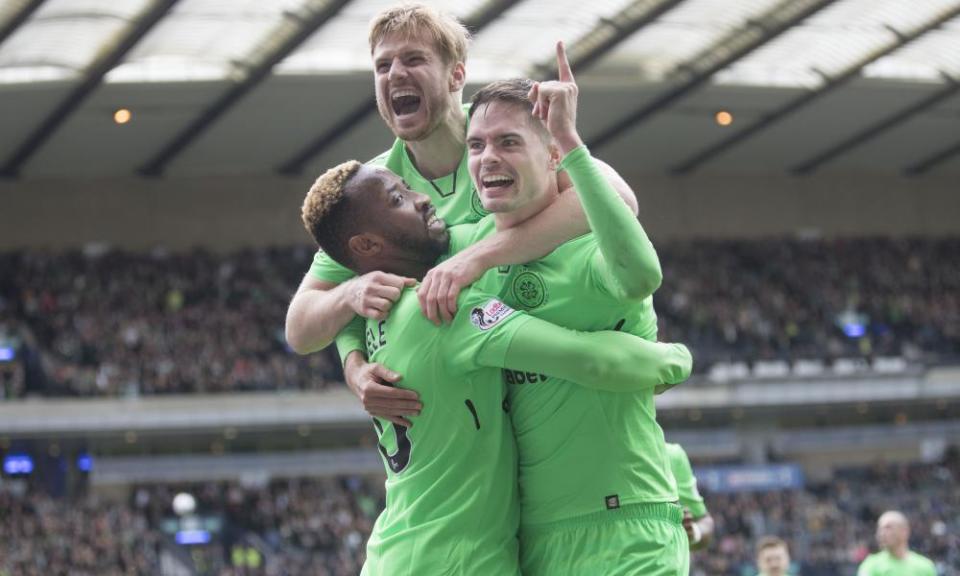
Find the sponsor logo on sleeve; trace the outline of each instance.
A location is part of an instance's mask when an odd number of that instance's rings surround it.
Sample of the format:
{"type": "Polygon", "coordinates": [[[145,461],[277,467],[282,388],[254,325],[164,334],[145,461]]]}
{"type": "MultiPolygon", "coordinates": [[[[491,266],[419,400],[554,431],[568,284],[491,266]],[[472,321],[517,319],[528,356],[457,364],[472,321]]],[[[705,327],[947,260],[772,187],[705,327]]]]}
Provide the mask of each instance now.
{"type": "Polygon", "coordinates": [[[488,330],[496,325],[513,313],[514,310],[499,300],[492,299],[481,307],[476,307],[471,310],[471,323],[476,327],[483,331],[488,330]]]}

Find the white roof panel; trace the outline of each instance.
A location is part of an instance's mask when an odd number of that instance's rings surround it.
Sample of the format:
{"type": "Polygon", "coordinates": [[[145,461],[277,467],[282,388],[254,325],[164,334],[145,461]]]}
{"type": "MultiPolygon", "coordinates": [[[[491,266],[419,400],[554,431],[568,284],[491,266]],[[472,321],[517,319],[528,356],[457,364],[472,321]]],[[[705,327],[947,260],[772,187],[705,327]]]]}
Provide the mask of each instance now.
{"type": "Polygon", "coordinates": [[[676,71],[678,66],[686,62],[727,35],[741,27],[751,18],[757,17],[776,4],[778,0],[739,0],[719,2],[715,0],[688,0],[661,17],[656,22],[635,34],[612,51],[600,65],[609,65],[635,67],[643,80],[659,81],[676,71]]]}
{"type": "Polygon", "coordinates": [[[882,58],[865,68],[863,76],[909,81],[942,82],[941,72],[952,75],[954,79],[960,80],[960,18],[955,18],[941,28],[928,33],[914,42],[888,56],[882,58]]]}
{"type": "Polygon", "coordinates": [[[843,0],[823,10],[813,17],[718,74],[714,80],[722,84],[771,85],[816,88],[826,82],[820,73],[832,77],[842,73],[871,54],[897,42],[897,33],[908,33],[934,19],[946,9],[957,6],[957,0],[925,0],[913,2],[898,0],[843,0]]]}
{"type": "Polygon", "coordinates": [[[147,0],[48,0],[0,46],[0,83],[13,83],[71,79],[77,77],[94,59],[137,15],[147,4],[147,0]]]}
{"type": "Polygon", "coordinates": [[[471,52],[469,71],[473,81],[486,81],[528,73],[537,64],[553,64],[555,59],[555,44],[559,39],[572,44],[606,19],[612,19],[629,4],[629,0],[594,0],[588,3],[581,0],[555,0],[547,9],[543,4],[533,1],[522,2],[488,27],[476,40],[471,52]]]}
{"type": "Polygon", "coordinates": [[[257,0],[181,0],[166,18],[162,21],[133,49],[124,62],[107,75],[106,82],[182,81],[187,80],[215,80],[227,77],[236,66],[241,64],[267,39],[288,12],[296,11],[305,5],[307,0],[272,0],[268,2],[257,0]]]}

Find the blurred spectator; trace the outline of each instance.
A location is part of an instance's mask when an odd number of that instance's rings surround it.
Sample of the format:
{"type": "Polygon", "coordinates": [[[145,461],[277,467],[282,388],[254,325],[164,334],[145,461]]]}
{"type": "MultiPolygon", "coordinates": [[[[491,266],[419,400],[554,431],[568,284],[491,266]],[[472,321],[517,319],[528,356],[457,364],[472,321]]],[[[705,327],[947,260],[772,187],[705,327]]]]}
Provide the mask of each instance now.
{"type": "Polygon", "coordinates": [[[756,547],[757,551],[756,555],[757,569],[760,576],[788,576],[791,564],[787,543],[778,537],[770,536],[766,536],[759,539],[756,547]]]}
{"type": "Polygon", "coordinates": [[[869,555],[860,565],[857,576],[881,576],[892,573],[902,573],[906,576],[937,576],[937,571],[933,562],[909,549],[909,537],[910,533],[909,522],[900,511],[890,510],[881,515],[877,523],[877,541],[881,549],[877,553],[869,555]]]}

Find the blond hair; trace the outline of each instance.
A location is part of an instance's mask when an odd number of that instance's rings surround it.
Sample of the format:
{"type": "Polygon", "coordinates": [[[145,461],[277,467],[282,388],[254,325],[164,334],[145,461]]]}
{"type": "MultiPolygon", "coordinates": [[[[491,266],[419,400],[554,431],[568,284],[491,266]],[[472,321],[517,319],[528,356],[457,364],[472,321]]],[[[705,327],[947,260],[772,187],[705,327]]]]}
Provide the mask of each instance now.
{"type": "Polygon", "coordinates": [[[382,12],[371,21],[369,35],[369,46],[372,54],[377,44],[389,35],[398,34],[407,39],[417,38],[429,40],[447,64],[460,62],[465,64],[470,34],[464,25],[453,16],[423,4],[405,3],[389,8],[382,12]]]}
{"type": "Polygon", "coordinates": [[[756,552],[758,556],[763,551],[770,548],[782,548],[789,551],[789,548],[786,541],[776,536],[765,536],[760,538],[756,546],[756,552]]]}
{"type": "Polygon", "coordinates": [[[323,250],[343,265],[349,258],[340,240],[342,224],[335,217],[332,221],[329,217],[331,213],[344,197],[344,187],[348,180],[354,176],[362,165],[359,161],[350,160],[327,170],[316,180],[307,193],[302,206],[302,220],[307,230],[323,250]]]}

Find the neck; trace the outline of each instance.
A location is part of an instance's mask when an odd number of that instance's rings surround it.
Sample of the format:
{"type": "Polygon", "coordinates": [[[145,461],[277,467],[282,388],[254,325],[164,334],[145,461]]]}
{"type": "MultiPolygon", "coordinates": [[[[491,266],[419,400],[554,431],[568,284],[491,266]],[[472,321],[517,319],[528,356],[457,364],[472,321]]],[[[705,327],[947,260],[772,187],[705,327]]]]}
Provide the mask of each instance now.
{"type": "Polygon", "coordinates": [[[357,274],[362,275],[369,272],[379,271],[404,277],[413,278],[420,281],[434,265],[434,263],[424,263],[421,258],[394,253],[384,258],[378,258],[358,267],[357,274]]]}
{"type": "Polygon", "coordinates": [[[496,213],[494,217],[497,231],[504,230],[516,227],[543,211],[559,198],[559,192],[556,185],[556,181],[554,180],[550,183],[550,188],[548,192],[537,197],[527,204],[510,212],[496,213]]]}
{"type": "Polygon", "coordinates": [[[903,558],[909,553],[909,549],[906,543],[894,546],[888,549],[889,553],[899,559],[903,558]]]}
{"type": "Polygon", "coordinates": [[[445,176],[456,171],[463,156],[466,138],[465,126],[466,118],[459,101],[451,104],[450,110],[441,123],[424,140],[404,142],[414,164],[419,172],[426,178],[431,180],[445,176]]]}

